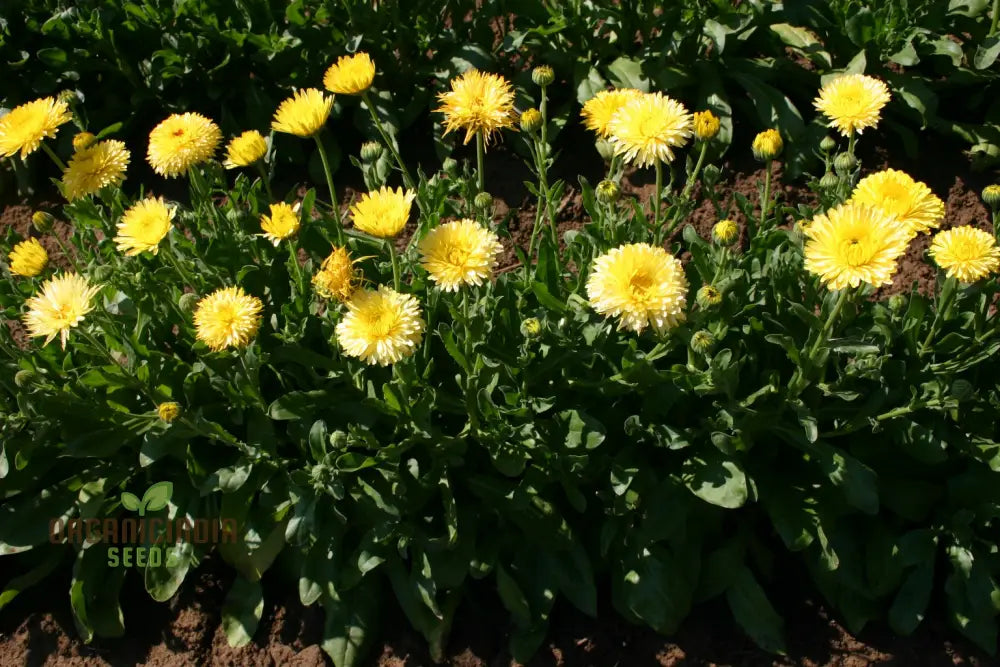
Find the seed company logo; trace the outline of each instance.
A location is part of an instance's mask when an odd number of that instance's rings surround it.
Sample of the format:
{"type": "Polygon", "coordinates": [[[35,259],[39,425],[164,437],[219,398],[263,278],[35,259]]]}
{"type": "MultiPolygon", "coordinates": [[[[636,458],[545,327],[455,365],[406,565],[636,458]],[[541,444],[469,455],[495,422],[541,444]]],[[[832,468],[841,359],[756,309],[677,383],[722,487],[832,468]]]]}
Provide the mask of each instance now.
{"type": "Polygon", "coordinates": [[[233,543],[237,542],[237,524],[235,519],[192,519],[186,516],[173,519],[146,515],[168,508],[174,488],[171,482],[157,482],[148,488],[141,498],[130,492],[121,493],[120,502],[125,509],[137,513],[139,517],[111,518],[59,518],[49,520],[49,541],[57,545],[66,542],[89,545],[99,542],[107,545],[108,567],[175,566],[179,551],[173,547],[181,543],[198,544],[212,544],[233,543]]]}

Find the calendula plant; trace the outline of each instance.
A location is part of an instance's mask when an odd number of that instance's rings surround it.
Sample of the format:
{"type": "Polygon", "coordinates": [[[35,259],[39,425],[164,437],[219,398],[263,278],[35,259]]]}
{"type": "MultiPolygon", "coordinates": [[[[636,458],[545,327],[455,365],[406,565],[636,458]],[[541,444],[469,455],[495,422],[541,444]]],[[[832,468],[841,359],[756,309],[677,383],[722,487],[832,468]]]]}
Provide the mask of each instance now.
{"type": "MultiPolygon", "coordinates": [[[[522,663],[541,645],[557,597],[596,616],[598,581],[609,582],[615,610],[631,621],[672,633],[697,602],[722,596],[753,641],[775,653],[785,650],[781,614],[768,600],[773,553],[788,549],[808,567],[817,588],[853,632],[880,618],[904,635],[915,630],[939,591],[957,628],[990,652],[996,650],[1000,566],[995,543],[1000,467],[995,358],[1000,346],[994,302],[1000,258],[994,235],[967,227],[936,232],[930,252],[941,273],[932,299],[915,291],[884,302],[867,298],[891,279],[912,239],[942,227],[944,205],[926,186],[897,170],[860,177],[855,142],[879,121],[885,90],[873,77],[834,81],[818,93],[816,108],[848,141],[822,143],[834,179],[819,179],[819,207],[784,201],[770,184],[770,162],[783,150],[782,126],[763,128],[750,150],[769,166],[758,198],[723,206],[711,143],[720,140],[720,117],[659,92],[607,91],[594,96],[581,118],[610,149],[607,177],[594,188],[582,178],[583,227],[558,234],[557,203],[567,183],[549,181],[549,72],[537,69],[529,109],[518,109],[508,80],[471,69],[453,81],[437,107],[446,129],[478,144],[474,165],[428,174],[405,163],[368,90],[378,81],[372,60],[356,55],[329,68],[324,85],[335,96],[359,96],[376,125],[357,162],[370,190],[341,207],[332,164],[323,156],[328,202],[312,188],[299,198],[276,201],[267,182],[274,154],[287,141],[314,140],[320,154],[334,99],[316,88],[302,89],[277,107],[271,129],[294,135],[269,144],[251,128],[231,141],[219,164],[223,135],[213,120],[189,113],[168,116],[150,135],[146,159],[163,176],[187,179],[189,199],[174,202],[156,194],[164,182],[145,182],[138,197],[122,190],[116,161],[93,161],[95,187],[76,188],[59,215],[71,228],[73,270],[53,266],[43,247],[7,232],[9,253],[0,299],[8,324],[1,332],[0,551],[20,573],[0,597],[2,605],[73,554],[71,602],[83,638],[125,632],[117,594],[130,568],[108,569],[115,524],[152,483],[170,482],[173,495],[144,512],[236,526],[228,541],[168,540],[163,561],[130,567],[155,600],[166,600],[212,547],[239,573],[222,611],[231,643],[250,642],[264,607],[260,579],[272,566],[293,575],[303,605],[322,604],[326,613],[323,647],[337,666],[356,664],[373,637],[383,604],[398,604],[439,660],[469,581],[487,579],[510,614],[510,649],[522,663]],[[513,242],[493,217],[484,172],[490,136],[513,133],[518,120],[537,176],[535,230],[518,266],[499,272],[499,256],[513,242]],[[657,186],[649,203],[623,194],[620,180],[626,164],[654,169],[657,186]],[[93,542],[50,536],[47,520],[100,519],[93,542]],[[715,204],[720,221],[705,239],[685,219],[703,197],[715,204]]],[[[0,118],[0,146],[32,161],[41,147],[79,182],[91,138],[82,138],[68,166],[46,142],[71,119],[53,100],[41,100],[0,118]]],[[[53,220],[39,215],[35,231],[50,236],[53,220]]]]}

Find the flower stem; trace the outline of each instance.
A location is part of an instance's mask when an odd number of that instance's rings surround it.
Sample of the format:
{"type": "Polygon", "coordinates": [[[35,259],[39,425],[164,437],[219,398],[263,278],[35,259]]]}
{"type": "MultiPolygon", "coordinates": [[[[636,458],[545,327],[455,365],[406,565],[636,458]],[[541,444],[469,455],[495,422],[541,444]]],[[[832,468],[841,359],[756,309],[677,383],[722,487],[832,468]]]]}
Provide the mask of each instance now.
{"type": "Polygon", "coordinates": [[[71,265],[76,273],[82,275],[82,273],[75,259],[66,246],[53,229],[52,237],[55,241],[63,255],[71,265]]]}
{"type": "Polygon", "coordinates": [[[698,176],[703,165],[707,153],[708,145],[708,141],[702,141],[701,150],[698,159],[690,177],[681,195],[681,200],[686,200],[698,179],[698,176]]]}
{"type": "Polygon", "coordinates": [[[392,267],[394,289],[398,292],[401,286],[400,269],[397,253],[395,249],[393,238],[389,238],[384,240],[388,250],[392,267]]]}
{"type": "Polygon", "coordinates": [[[43,141],[40,145],[43,149],[49,156],[60,170],[60,171],[65,172],[67,168],[66,164],[58,157],[48,144],[43,141]]]}
{"type": "Polygon", "coordinates": [[[804,356],[801,360],[802,365],[798,370],[798,374],[789,385],[789,393],[793,396],[797,396],[805,386],[804,374],[806,365],[811,365],[813,358],[821,345],[826,342],[840,313],[848,299],[849,289],[841,289],[836,302],[813,344],[807,349],[804,356]]]}
{"type": "Polygon", "coordinates": [[[256,164],[257,169],[262,179],[268,199],[268,203],[274,202],[274,199],[268,176],[267,171],[262,162],[259,160],[256,164]]]}
{"type": "Polygon", "coordinates": [[[764,231],[766,227],[771,200],[772,160],[767,160],[765,168],[765,176],[763,194],[761,205],[761,210],[760,231],[764,231]]]}
{"type": "Polygon", "coordinates": [[[181,279],[185,284],[195,288],[196,284],[192,278],[182,266],[179,260],[176,256],[172,247],[167,247],[163,253],[175,270],[181,279]]]}
{"type": "Polygon", "coordinates": [[[485,174],[484,170],[485,154],[485,140],[482,132],[478,132],[476,135],[477,157],[477,193],[481,193],[485,191],[485,174]]]}
{"type": "Polygon", "coordinates": [[[1000,19],[1000,0],[993,0],[991,15],[991,25],[987,37],[993,36],[996,32],[998,25],[998,19],[1000,19]]]}
{"type": "Polygon", "coordinates": [[[918,352],[918,356],[922,357],[930,346],[937,331],[940,323],[944,316],[946,316],[957,290],[956,280],[953,278],[947,278],[943,287],[938,306],[928,334],[924,340],[918,352]]]}
{"type": "Polygon", "coordinates": [[[662,162],[658,160],[655,163],[655,183],[654,218],[654,232],[658,235],[661,217],[661,206],[663,186],[663,171],[662,162]]]}
{"type": "Polygon", "coordinates": [[[302,269],[298,260],[298,248],[294,243],[288,242],[289,260],[292,266],[293,275],[297,289],[300,295],[304,295],[305,292],[302,269]]]}
{"type": "MultiPolygon", "coordinates": [[[[371,102],[367,89],[361,95],[364,102],[368,108],[376,127],[394,158],[401,172],[404,183],[408,190],[417,191],[414,183],[408,171],[405,166],[396,146],[395,138],[390,136],[383,124],[376,111],[374,106],[371,102]]],[[[418,207],[420,202],[418,198],[418,207]]]]}
{"type": "Polygon", "coordinates": [[[343,225],[334,185],[332,173],[323,142],[319,133],[314,136],[321,159],[330,196],[333,215],[336,225],[336,234],[338,243],[342,241],[342,229],[343,225]]]}

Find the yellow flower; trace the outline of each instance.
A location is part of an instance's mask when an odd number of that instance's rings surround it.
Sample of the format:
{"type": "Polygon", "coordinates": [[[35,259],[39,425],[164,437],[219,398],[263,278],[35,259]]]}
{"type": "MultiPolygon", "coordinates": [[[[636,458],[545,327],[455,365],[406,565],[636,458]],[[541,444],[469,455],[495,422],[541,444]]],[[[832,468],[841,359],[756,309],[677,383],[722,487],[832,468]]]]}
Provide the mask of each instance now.
{"type": "Polygon", "coordinates": [[[380,286],[377,290],[363,289],[357,290],[346,304],[348,311],[336,327],[336,337],[345,354],[359,358],[367,363],[386,366],[412,354],[421,341],[425,325],[422,319],[419,304],[413,296],[399,293],[386,286],[380,286]]]}
{"type": "Polygon", "coordinates": [[[719,245],[729,245],[736,241],[739,234],[739,229],[737,224],[733,220],[725,219],[720,221],[713,226],[712,233],[713,238],[719,245]]]}
{"type": "Polygon", "coordinates": [[[756,135],[752,145],[752,150],[756,159],[763,161],[773,160],[783,150],[783,142],[779,132],[775,129],[768,129],[756,135]]]}
{"type": "Polygon", "coordinates": [[[324,126],[331,112],[334,100],[333,96],[326,96],[318,89],[311,88],[297,90],[292,97],[283,101],[275,113],[271,126],[273,130],[306,138],[317,134],[324,126]]]}
{"type": "Polygon", "coordinates": [[[369,88],[373,81],[375,73],[375,66],[369,55],[364,52],[359,52],[353,55],[340,57],[337,62],[329,67],[324,76],[324,85],[327,90],[337,94],[360,94],[369,88]]]}
{"type": "Polygon", "coordinates": [[[431,230],[417,245],[421,258],[420,263],[429,273],[432,280],[444,291],[456,291],[463,285],[479,285],[490,276],[503,249],[498,237],[494,232],[469,219],[465,219],[441,225],[431,230]]]}
{"type": "Polygon", "coordinates": [[[645,243],[636,243],[618,247],[596,259],[587,283],[587,292],[590,303],[597,312],[608,317],[620,317],[619,329],[628,329],[640,332],[649,325],[659,332],[672,328],[685,320],[686,297],[688,285],[681,262],[662,248],[645,243]]]}
{"type": "Polygon", "coordinates": [[[158,253],[158,245],[171,229],[171,222],[176,213],[176,208],[167,205],[163,198],[148,197],[136,203],[126,211],[117,226],[118,232],[114,239],[119,250],[124,251],[127,256],[134,256],[148,250],[154,255],[158,253]]]}
{"type": "Polygon", "coordinates": [[[585,127],[593,131],[601,138],[607,138],[611,135],[609,127],[612,117],[628,102],[645,94],[635,89],[615,89],[601,91],[584,103],[581,113],[585,127]]]}
{"type": "Polygon", "coordinates": [[[487,144],[493,133],[507,127],[512,127],[517,118],[514,106],[514,92],[509,82],[501,76],[470,69],[451,81],[451,90],[438,95],[441,106],[434,111],[445,114],[445,134],[458,129],[464,129],[466,133],[463,143],[467,143],[478,133],[482,133],[487,144]]]}
{"type": "Polygon", "coordinates": [[[399,188],[395,191],[383,185],[380,190],[364,194],[358,202],[350,208],[355,228],[370,235],[382,238],[388,238],[396,236],[403,230],[409,217],[415,193],[399,188]]]}
{"type": "Polygon", "coordinates": [[[153,129],[150,134],[147,155],[147,160],[156,173],[169,179],[184,174],[190,167],[211,160],[222,139],[221,129],[212,121],[199,113],[188,112],[183,114],[172,114],[153,129]]]}
{"type": "Polygon", "coordinates": [[[9,269],[12,274],[28,277],[34,277],[40,274],[48,264],[48,254],[39,241],[35,237],[16,244],[9,254],[9,269]]]}
{"type": "Polygon", "coordinates": [[[283,202],[270,205],[270,215],[261,215],[261,227],[264,232],[263,236],[272,242],[276,246],[283,240],[290,238],[296,234],[300,227],[300,221],[298,213],[301,204],[297,203],[293,206],[283,202]]]}
{"type": "Polygon", "coordinates": [[[808,240],[804,249],[806,270],[818,276],[829,289],[837,290],[849,287],[857,288],[863,281],[877,287],[890,283],[897,268],[897,259],[905,253],[910,237],[907,227],[880,209],[855,202],[848,202],[815,217],[803,230],[808,240]]]}
{"type": "Polygon", "coordinates": [[[933,228],[937,228],[945,214],[945,205],[924,183],[916,181],[902,171],[890,169],[867,176],[858,183],[851,197],[852,201],[877,207],[894,216],[903,224],[907,226],[912,236],[922,232],[927,234],[933,228]]]}
{"type": "Polygon", "coordinates": [[[22,319],[31,336],[46,336],[45,345],[52,341],[56,335],[60,336],[62,348],[65,349],[70,329],[78,324],[93,307],[92,300],[100,290],[100,286],[91,286],[87,279],[74,273],[70,273],[50,278],[42,285],[41,293],[27,300],[28,311],[22,319]]]}
{"type": "Polygon", "coordinates": [[[66,103],[51,97],[46,97],[19,106],[0,118],[0,155],[9,157],[19,152],[22,160],[39,148],[43,139],[55,137],[59,126],[73,119],[66,103]]]}
{"type": "Polygon", "coordinates": [[[718,133],[720,128],[720,120],[711,111],[696,111],[693,116],[694,133],[697,140],[706,141],[713,139],[718,133]]]}
{"type": "Polygon", "coordinates": [[[76,151],[70,160],[62,178],[63,191],[67,200],[73,201],[81,197],[93,194],[107,186],[117,186],[124,180],[126,170],[130,160],[130,152],[126,149],[124,141],[108,140],[91,144],[76,151]]]}
{"type": "Polygon", "coordinates": [[[267,150],[266,141],[259,131],[253,130],[244,132],[239,136],[232,139],[227,146],[227,154],[223,166],[227,169],[232,169],[250,166],[262,158],[267,150]]]}
{"type": "Polygon", "coordinates": [[[312,283],[317,293],[324,298],[346,301],[355,290],[358,276],[354,263],[346,247],[335,247],[331,253],[323,262],[320,269],[312,278],[312,283]]]}
{"type": "Polygon", "coordinates": [[[674,158],[673,148],[683,146],[691,135],[692,119],[683,104],[660,93],[641,95],[629,101],[612,117],[608,126],[610,131],[610,141],[616,154],[623,155],[626,161],[635,163],[639,166],[650,166],[657,162],[670,163],[674,158]]]}
{"type": "Polygon", "coordinates": [[[837,128],[843,136],[849,136],[855,131],[860,134],[866,127],[875,127],[879,121],[881,111],[890,98],[890,94],[887,85],[878,79],[861,74],[847,74],[838,77],[823,87],[814,102],[815,108],[829,118],[828,126],[837,128]]]}
{"type": "Polygon", "coordinates": [[[1000,250],[993,235],[985,231],[969,226],[962,226],[937,233],[932,242],[929,252],[939,266],[946,271],[947,276],[956,278],[965,283],[971,283],[987,277],[1000,269],[1000,250]]]}
{"type": "Polygon", "coordinates": [[[174,422],[180,415],[182,411],[181,407],[178,403],[170,401],[172,402],[165,402],[157,406],[158,417],[167,424],[174,422]]]}
{"type": "Polygon", "coordinates": [[[79,151],[89,147],[95,143],[96,139],[95,135],[89,132],[79,132],[74,137],[72,143],[75,151],[79,151]]]}
{"type": "Polygon", "coordinates": [[[197,339],[206,343],[212,351],[219,351],[227,347],[245,347],[257,332],[261,323],[262,302],[258,298],[248,295],[239,287],[228,287],[218,289],[198,302],[194,315],[197,339]]]}

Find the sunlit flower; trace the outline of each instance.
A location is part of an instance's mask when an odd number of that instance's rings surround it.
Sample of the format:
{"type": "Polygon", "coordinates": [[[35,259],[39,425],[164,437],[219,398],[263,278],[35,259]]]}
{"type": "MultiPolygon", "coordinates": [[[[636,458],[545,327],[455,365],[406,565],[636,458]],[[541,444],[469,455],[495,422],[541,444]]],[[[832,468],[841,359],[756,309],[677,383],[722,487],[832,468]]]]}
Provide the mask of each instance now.
{"type": "Polygon", "coordinates": [[[248,295],[239,287],[228,287],[219,289],[199,301],[194,314],[197,339],[206,343],[212,351],[219,351],[227,347],[245,347],[258,331],[262,318],[263,303],[256,297],[248,295]]]}
{"type": "Polygon", "coordinates": [[[358,279],[358,272],[354,265],[355,261],[351,257],[346,247],[335,247],[331,253],[323,262],[319,271],[312,277],[312,283],[317,293],[324,298],[347,301],[357,287],[358,279]]]}
{"type": "Polygon", "coordinates": [[[866,128],[878,125],[882,108],[887,104],[890,98],[888,87],[881,80],[862,74],[846,74],[838,77],[824,86],[814,101],[814,107],[828,117],[830,127],[836,127],[842,135],[849,136],[854,132],[860,133],[866,128]]]}
{"type": "Polygon", "coordinates": [[[461,129],[465,129],[464,143],[468,143],[477,133],[482,133],[487,144],[492,134],[504,128],[512,127],[518,118],[514,105],[514,92],[509,82],[501,76],[471,69],[451,81],[451,90],[438,95],[441,106],[434,111],[445,114],[445,134],[461,129]]]}
{"type": "Polygon", "coordinates": [[[147,155],[147,160],[156,173],[168,178],[177,177],[187,172],[189,168],[211,159],[222,140],[221,130],[213,121],[198,113],[189,112],[182,114],[173,114],[156,126],[150,133],[147,155]]]}
{"type": "Polygon", "coordinates": [[[660,333],[674,327],[686,319],[685,309],[688,285],[681,262],[662,248],[645,243],[623,245],[597,258],[587,282],[587,292],[590,303],[597,312],[607,317],[620,317],[619,329],[628,329],[640,332],[647,326],[651,326],[660,333]]]}
{"type": "Polygon", "coordinates": [[[28,277],[34,277],[40,274],[48,264],[48,254],[37,238],[30,238],[15,245],[9,255],[9,269],[12,274],[28,277]]]}
{"type": "Polygon", "coordinates": [[[945,214],[945,205],[924,183],[916,181],[902,171],[889,169],[866,176],[857,185],[851,197],[852,201],[877,207],[892,215],[909,228],[910,234],[929,233],[931,229],[938,227],[945,214]]]}
{"type": "Polygon", "coordinates": [[[673,149],[684,145],[692,133],[692,119],[683,104],[660,93],[653,93],[639,96],[625,103],[612,118],[608,126],[610,133],[610,142],[616,154],[623,155],[626,161],[633,162],[638,166],[650,166],[658,162],[670,163],[674,158],[673,149]]]}
{"type": "Polygon", "coordinates": [[[44,139],[55,137],[59,126],[72,120],[72,115],[68,110],[68,105],[64,102],[51,97],[46,97],[19,106],[0,118],[0,155],[9,157],[19,152],[22,159],[38,149],[44,139]]]}
{"type": "Polygon", "coordinates": [[[89,147],[97,141],[96,136],[89,132],[84,131],[76,134],[73,139],[72,144],[75,151],[79,151],[89,147]]]}
{"type": "Polygon", "coordinates": [[[180,405],[176,402],[169,401],[158,405],[157,408],[158,417],[164,422],[168,424],[174,422],[181,414],[182,410],[180,405]]]}
{"type": "Polygon", "coordinates": [[[126,211],[117,226],[118,232],[114,239],[117,244],[117,248],[129,256],[137,255],[144,251],[149,251],[154,255],[158,253],[159,244],[169,231],[177,209],[166,204],[163,198],[148,197],[136,203],[126,211]]]}
{"type": "Polygon", "coordinates": [[[818,276],[829,289],[837,290],[849,287],[857,288],[863,281],[877,287],[890,283],[897,268],[897,261],[906,251],[910,235],[907,227],[880,209],[851,201],[825,213],[816,215],[804,230],[807,240],[804,251],[806,270],[818,276]]]}
{"type": "Polygon", "coordinates": [[[706,141],[710,140],[716,136],[720,129],[720,119],[709,110],[695,112],[693,116],[694,136],[701,141],[706,141]]]}
{"type": "Polygon", "coordinates": [[[946,271],[947,276],[956,278],[965,283],[972,283],[987,277],[1000,269],[1000,250],[993,235],[985,231],[969,226],[962,226],[939,232],[934,236],[929,252],[939,266],[946,271]]]}
{"type": "Polygon", "coordinates": [[[300,227],[299,213],[300,206],[298,202],[294,206],[281,202],[270,206],[270,215],[262,215],[260,220],[263,236],[269,240],[276,246],[283,240],[290,238],[296,234],[300,227]]]}
{"type": "Polygon", "coordinates": [[[394,237],[402,231],[409,217],[415,193],[399,187],[396,191],[384,186],[379,190],[364,194],[358,202],[350,208],[355,228],[370,235],[382,238],[394,237]]]}
{"type": "Polygon", "coordinates": [[[108,140],[92,144],[77,150],[71,158],[63,175],[62,181],[64,194],[67,200],[73,201],[81,197],[93,194],[108,186],[117,186],[124,180],[126,170],[130,160],[130,152],[126,149],[124,141],[108,140]]]}
{"type": "Polygon", "coordinates": [[[228,169],[251,166],[263,157],[267,150],[267,144],[265,138],[256,129],[244,132],[230,141],[227,147],[227,154],[222,166],[228,169]]]}
{"type": "Polygon", "coordinates": [[[331,65],[325,73],[323,82],[326,89],[337,94],[360,94],[369,88],[373,81],[375,73],[375,66],[369,55],[363,51],[352,55],[341,56],[335,64],[331,65]]]}
{"type": "Polygon", "coordinates": [[[783,148],[783,142],[780,133],[775,129],[769,129],[757,134],[752,145],[752,150],[756,159],[763,161],[771,160],[778,156],[783,148]]]}
{"type": "Polygon", "coordinates": [[[444,291],[457,291],[462,285],[479,285],[490,276],[503,249],[498,237],[494,232],[472,220],[464,219],[441,225],[431,230],[418,244],[418,251],[421,256],[420,264],[428,271],[430,278],[444,291]]]}
{"type": "Polygon", "coordinates": [[[645,94],[635,89],[615,89],[601,91],[584,103],[581,113],[585,127],[593,131],[601,138],[607,138],[611,135],[609,127],[612,117],[628,102],[645,94]]]}
{"type": "Polygon", "coordinates": [[[412,354],[421,341],[425,326],[417,299],[411,295],[401,294],[386,286],[381,286],[376,290],[360,289],[355,292],[347,303],[347,312],[336,326],[336,337],[345,354],[358,358],[370,364],[388,365],[412,354]]]}
{"type": "Polygon", "coordinates": [[[31,336],[46,336],[43,345],[47,345],[59,334],[62,348],[65,349],[70,329],[77,325],[94,308],[92,301],[99,291],[101,286],[91,285],[87,279],[74,273],[69,273],[50,278],[42,285],[40,293],[26,301],[28,311],[22,319],[31,336]]]}
{"type": "Polygon", "coordinates": [[[297,90],[292,97],[283,101],[275,113],[272,122],[272,129],[279,132],[287,133],[302,137],[310,137],[318,133],[324,126],[329,116],[333,106],[334,100],[333,96],[326,96],[318,89],[311,88],[297,90]]]}

